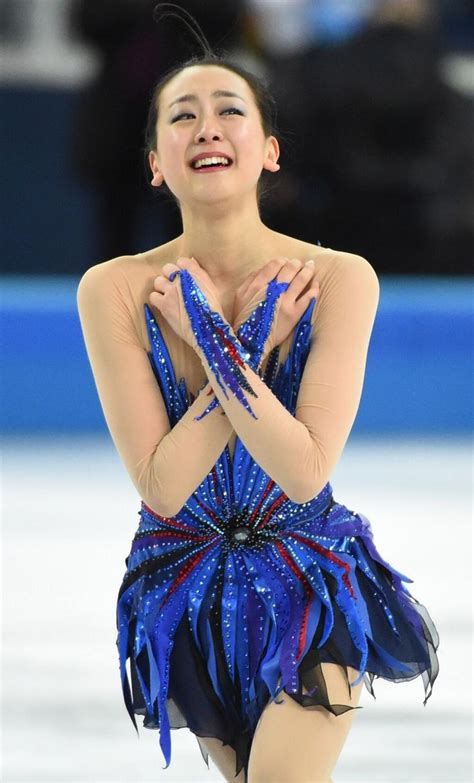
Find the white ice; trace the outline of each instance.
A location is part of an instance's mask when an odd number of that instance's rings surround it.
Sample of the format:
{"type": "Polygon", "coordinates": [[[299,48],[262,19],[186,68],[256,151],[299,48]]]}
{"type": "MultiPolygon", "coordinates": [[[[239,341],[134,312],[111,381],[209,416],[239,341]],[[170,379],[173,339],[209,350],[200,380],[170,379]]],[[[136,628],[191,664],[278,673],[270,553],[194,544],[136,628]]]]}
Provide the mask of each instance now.
{"type": "MultiPolygon", "coordinates": [[[[122,700],[116,645],[115,604],[133,534],[138,524],[139,498],[109,439],[100,438],[29,438],[3,441],[3,580],[2,703],[3,762],[2,782],[117,783],[197,783],[223,780],[213,762],[209,771],[203,761],[195,738],[186,728],[172,731],[172,763],[166,771],[158,742],[158,732],[143,728],[139,717],[140,739],[136,734],[122,700]]],[[[333,776],[335,783],[427,782],[450,783],[471,781],[472,633],[472,565],[470,445],[466,440],[394,439],[351,439],[331,480],[336,500],[370,518],[377,547],[386,560],[415,581],[408,588],[428,609],[440,633],[440,673],[426,707],[421,677],[402,685],[375,679],[376,702],[363,687],[361,704],[333,776]]]]}

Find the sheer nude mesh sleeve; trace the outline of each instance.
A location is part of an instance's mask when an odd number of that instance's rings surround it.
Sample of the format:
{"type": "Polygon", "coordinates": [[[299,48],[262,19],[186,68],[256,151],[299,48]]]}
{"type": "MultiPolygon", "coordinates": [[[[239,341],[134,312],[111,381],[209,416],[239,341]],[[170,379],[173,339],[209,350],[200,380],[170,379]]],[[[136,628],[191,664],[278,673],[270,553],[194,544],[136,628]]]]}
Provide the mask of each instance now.
{"type": "Polygon", "coordinates": [[[180,421],[171,429],[162,396],[139,333],[136,312],[143,311],[143,303],[133,301],[128,281],[122,275],[118,265],[113,260],[91,267],[81,278],[77,293],[77,301],[82,330],[102,409],[112,438],[119,454],[140,496],[157,513],[170,517],[177,512],[211,469],[234,430],[219,407],[199,422],[194,422],[194,416],[201,414],[210,402],[206,394],[210,385],[205,386],[180,421]]]}
{"type": "MultiPolygon", "coordinates": [[[[161,392],[149,362],[143,334],[143,305],[152,289],[153,274],[133,257],[105,262],[89,269],[80,280],[77,297],[80,319],[88,355],[106,422],[118,452],[140,496],[156,512],[168,517],[176,514],[214,465],[227,442],[233,441],[236,432],[252,456],[295,502],[304,502],[314,497],[327,482],[344,448],[356,415],[362,391],[367,353],[379,296],[377,275],[368,261],[352,254],[326,249],[316,261],[320,292],[313,316],[313,333],[310,351],[300,386],[295,417],[290,414],[258,376],[249,368],[249,380],[260,396],[248,398],[259,420],[254,420],[236,399],[218,394],[221,405],[199,421],[193,420],[209,405],[208,382],[180,420],[171,430],[161,392]]],[[[181,364],[176,373],[178,379],[184,372],[197,383],[205,374],[197,374],[183,350],[182,341],[170,330],[166,340],[181,364]]],[[[197,366],[203,369],[197,356],[193,356],[197,366]]]]}
{"type": "Polygon", "coordinates": [[[313,497],[328,481],[341,455],[350,433],[358,410],[363,388],[368,348],[379,300],[379,282],[376,274],[369,262],[360,257],[341,253],[339,262],[325,282],[324,291],[318,303],[310,351],[303,375],[297,400],[296,419],[304,425],[311,437],[300,457],[302,484],[301,491],[304,498],[313,497]]]}
{"type": "MultiPolygon", "coordinates": [[[[343,450],[356,416],[362,392],[367,353],[379,297],[379,283],[374,269],[364,258],[346,253],[336,253],[333,262],[322,276],[318,301],[313,316],[313,332],[310,350],[298,393],[295,417],[291,414],[258,376],[246,365],[246,380],[257,396],[246,395],[256,419],[252,417],[232,393],[227,398],[216,384],[214,390],[233,427],[248,451],[265,472],[283,489],[290,499],[297,503],[309,501],[325,486],[343,450]]],[[[211,381],[212,373],[201,353],[201,359],[211,381]]]]}

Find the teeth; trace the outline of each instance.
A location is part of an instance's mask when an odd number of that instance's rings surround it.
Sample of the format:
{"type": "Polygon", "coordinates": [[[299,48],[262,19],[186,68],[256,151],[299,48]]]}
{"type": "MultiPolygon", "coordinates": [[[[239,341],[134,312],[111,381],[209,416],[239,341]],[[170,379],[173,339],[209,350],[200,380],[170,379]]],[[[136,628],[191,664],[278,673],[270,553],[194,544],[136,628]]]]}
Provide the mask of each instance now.
{"type": "Polygon", "coordinates": [[[220,164],[229,165],[230,161],[226,158],[222,157],[208,157],[210,158],[205,158],[198,160],[193,163],[193,167],[196,169],[206,165],[211,165],[220,164]]]}

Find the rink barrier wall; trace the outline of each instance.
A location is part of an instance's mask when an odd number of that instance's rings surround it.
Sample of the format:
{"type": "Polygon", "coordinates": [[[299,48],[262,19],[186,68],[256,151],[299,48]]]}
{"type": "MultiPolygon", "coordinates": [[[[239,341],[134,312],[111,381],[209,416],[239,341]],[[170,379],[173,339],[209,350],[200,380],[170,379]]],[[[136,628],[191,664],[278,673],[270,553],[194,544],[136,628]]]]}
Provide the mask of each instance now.
{"type": "MultiPolygon", "coordinates": [[[[472,354],[473,319],[473,285],[470,279],[380,276],[381,296],[368,354],[363,394],[352,434],[467,434],[472,426],[473,371],[472,354]]],[[[1,282],[3,294],[1,308],[2,401],[0,419],[1,433],[5,435],[55,433],[106,433],[106,428],[86,354],[76,307],[76,293],[79,277],[5,276],[1,282]]]]}

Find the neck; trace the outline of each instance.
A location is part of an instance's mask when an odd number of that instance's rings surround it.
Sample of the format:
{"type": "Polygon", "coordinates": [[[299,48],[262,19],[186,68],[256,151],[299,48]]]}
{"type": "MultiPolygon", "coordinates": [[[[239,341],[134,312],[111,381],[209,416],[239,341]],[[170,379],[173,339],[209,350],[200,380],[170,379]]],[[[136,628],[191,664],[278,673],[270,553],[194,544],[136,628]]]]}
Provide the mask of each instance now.
{"type": "Polygon", "coordinates": [[[222,210],[222,205],[212,204],[207,209],[191,212],[183,208],[183,234],[177,238],[177,250],[179,256],[195,258],[211,277],[217,288],[224,290],[238,287],[248,274],[271,259],[267,256],[270,251],[270,241],[273,233],[261,220],[256,204],[248,207],[243,205],[238,209],[231,212],[222,210]]]}

